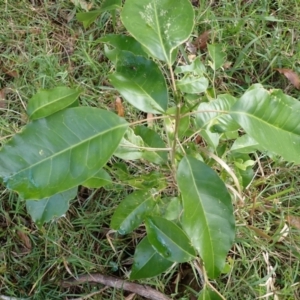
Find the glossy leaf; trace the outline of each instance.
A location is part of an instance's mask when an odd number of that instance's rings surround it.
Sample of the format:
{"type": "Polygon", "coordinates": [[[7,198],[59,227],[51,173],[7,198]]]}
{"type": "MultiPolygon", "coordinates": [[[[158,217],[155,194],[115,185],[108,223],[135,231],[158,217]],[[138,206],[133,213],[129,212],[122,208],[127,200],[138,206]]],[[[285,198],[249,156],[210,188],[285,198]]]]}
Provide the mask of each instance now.
{"type": "Polygon", "coordinates": [[[135,107],[142,111],[149,113],[161,114],[163,112],[167,109],[168,101],[168,93],[165,79],[160,69],[153,61],[141,56],[136,56],[127,51],[123,51],[118,54],[118,57],[116,67],[117,71],[108,77],[112,83],[126,100],[135,107]]]}
{"type": "Polygon", "coordinates": [[[113,113],[99,109],[84,107],[77,107],[64,110],[43,119],[36,120],[28,124],[21,133],[15,135],[0,151],[0,175],[8,188],[17,191],[23,199],[43,199],[75,187],[95,175],[111,156],[117,147],[127,127],[127,123],[113,113]]]}
{"type": "Polygon", "coordinates": [[[81,92],[81,91],[62,86],[58,87],[49,90],[43,89],[39,90],[28,102],[27,113],[30,119],[33,120],[46,117],[56,112],[66,108],[73,104],[77,99],[81,92]]]}
{"type": "Polygon", "coordinates": [[[115,150],[114,155],[122,159],[127,160],[132,160],[141,159],[143,155],[143,152],[141,148],[140,150],[140,147],[144,147],[144,144],[142,138],[134,133],[134,131],[130,128],[128,128],[117,149],[115,150]]]}
{"type": "Polygon", "coordinates": [[[262,151],[263,150],[262,148],[257,141],[247,134],[237,138],[234,142],[230,150],[230,151],[234,152],[245,153],[247,154],[252,153],[258,150],[262,151]]]}
{"type": "Polygon", "coordinates": [[[201,76],[205,74],[206,70],[205,66],[204,65],[201,61],[200,57],[198,57],[194,60],[193,60],[191,64],[181,66],[177,66],[175,70],[175,74],[185,73],[189,73],[194,75],[198,75],[201,76]]]}
{"type": "Polygon", "coordinates": [[[45,223],[62,216],[66,213],[69,207],[69,201],[75,198],[77,192],[77,188],[73,188],[66,191],[41,200],[27,200],[26,203],[27,212],[28,212],[35,223],[40,227],[45,223]]]}
{"type": "Polygon", "coordinates": [[[153,277],[158,275],[170,268],[172,265],[174,263],[164,258],[159,254],[155,250],[149,242],[146,236],[138,245],[135,250],[134,258],[134,262],[132,268],[131,274],[130,275],[130,279],[133,280],[153,277]]]}
{"type": "Polygon", "coordinates": [[[112,49],[111,49],[107,47],[105,49],[105,53],[106,55],[112,62],[117,63],[117,59],[118,55],[121,51],[128,51],[133,53],[133,54],[147,57],[148,55],[147,54],[142,47],[143,46],[132,37],[131,36],[123,35],[109,34],[97,40],[98,42],[102,42],[114,48],[112,49]]]}
{"type": "Polygon", "coordinates": [[[170,65],[174,62],[176,52],[173,50],[188,39],[192,31],[194,23],[194,12],[189,0],[127,0],[122,10],[121,17],[122,22],[126,28],[134,38],[147,48],[152,56],[169,64],[170,65]]]}
{"type": "Polygon", "coordinates": [[[212,60],[211,66],[214,71],[215,71],[221,67],[222,67],[225,62],[226,58],[226,54],[223,52],[222,47],[224,47],[220,44],[210,44],[212,45],[208,45],[208,51],[209,55],[212,60]]]}
{"type": "Polygon", "coordinates": [[[134,192],[128,196],[120,203],[118,207],[114,213],[113,218],[112,216],[110,227],[115,230],[117,230],[121,234],[127,234],[131,232],[136,228],[142,223],[144,219],[146,214],[148,214],[152,210],[155,205],[155,201],[153,196],[151,192],[147,191],[140,190],[134,192]]]}
{"type": "Polygon", "coordinates": [[[110,176],[105,170],[101,169],[95,174],[95,175],[84,182],[81,184],[85,187],[90,188],[99,188],[109,184],[112,183],[111,177],[110,176]]]}
{"type": "Polygon", "coordinates": [[[207,273],[210,278],[215,278],[222,272],[227,254],[233,243],[235,232],[235,228],[232,203],[230,195],[227,190],[225,185],[216,173],[208,166],[202,162],[192,157],[184,157],[179,164],[177,174],[177,180],[183,201],[183,209],[182,224],[183,228],[191,240],[192,244],[198,251],[204,263],[207,273]]]}
{"type": "MultiPolygon", "coordinates": [[[[164,149],[165,148],[165,144],[163,140],[161,138],[158,133],[148,127],[144,126],[136,126],[134,130],[135,134],[139,135],[143,140],[144,141],[144,145],[153,148],[160,148],[164,149]]],[[[148,151],[144,151],[143,156],[143,158],[148,160],[154,163],[160,164],[166,162],[168,158],[168,154],[167,151],[158,151],[154,152],[148,151]]]]}
{"type": "Polygon", "coordinates": [[[234,119],[244,129],[246,133],[258,142],[260,146],[267,150],[282,156],[285,160],[297,163],[300,163],[300,126],[299,119],[300,105],[299,101],[285,94],[280,90],[266,91],[259,83],[251,87],[236,103],[231,110],[231,115],[234,119]]]}
{"type": "Polygon", "coordinates": [[[186,262],[192,260],[195,256],[195,252],[194,248],[190,244],[190,240],[181,228],[174,222],[168,220],[161,217],[148,217],[145,223],[149,241],[158,253],[165,258],[174,262],[186,262]]]}
{"type": "Polygon", "coordinates": [[[213,132],[222,133],[228,131],[234,131],[239,129],[240,125],[233,120],[231,116],[227,113],[235,102],[236,102],[236,98],[227,94],[219,95],[218,98],[207,103],[205,102],[201,103],[196,111],[203,111],[196,115],[196,122],[199,127],[205,129],[209,129],[213,132]]]}
{"type": "Polygon", "coordinates": [[[223,300],[223,298],[222,298],[214,291],[205,287],[204,287],[202,291],[201,291],[199,295],[198,300],[223,300]]]}
{"type": "Polygon", "coordinates": [[[163,216],[168,220],[174,220],[178,219],[182,212],[183,211],[181,202],[179,198],[177,197],[172,197],[174,198],[170,199],[169,203],[167,206],[163,216]]]}
{"type": "Polygon", "coordinates": [[[177,87],[181,90],[181,92],[193,94],[197,94],[205,92],[208,87],[209,83],[207,78],[203,76],[196,76],[188,74],[189,75],[186,75],[181,79],[176,82],[177,87]]]}

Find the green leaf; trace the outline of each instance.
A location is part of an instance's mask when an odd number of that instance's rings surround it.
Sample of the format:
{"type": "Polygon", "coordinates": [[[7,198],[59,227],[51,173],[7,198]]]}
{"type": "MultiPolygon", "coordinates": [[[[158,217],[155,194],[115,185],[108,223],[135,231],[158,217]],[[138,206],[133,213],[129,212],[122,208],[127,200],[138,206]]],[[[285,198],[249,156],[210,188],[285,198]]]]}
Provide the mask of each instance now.
{"type": "Polygon", "coordinates": [[[78,107],[76,108],[69,108],[43,119],[36,120],[28,124],[21,133],[15,135],[0,151],[0,175],[8,188],[17,191],[23,199],[43,199],[75,187],[95,175],[111,156],[117,147],[127,127],[127,123],[121,118],[110,112],[99,109],[86,107],[78,107]]]}
{"type": "Polygon", "coordinates": [[[64,215],[67,211],[69,207],[69,201],[75,198],[77,192],[77,188],[73,188],[64,192],[56,194],[48,198],[40,200],[26,200],[26,206],[27,210],[31,217],[38,227],[41,227],[45,222],[49,222],[55,218],[58,218],[64,215]]]}
{"type": "Polygon", "coordinates": [[[225,62],[226,58],[226,53],[223,52],[221,44],[210,44],[212,45],[208,45],[208,51],[209,55],[212,60],[211,68],[215,71],[221,67],[222,67],[225,62]]]}
{"type": "Polygon", "coordinates": [[[202,76],[206,73],[206,69],[204,65],[201,61],[200,57],[197,57],[197,58],[193,60],[191,64],[187,65],[179,66],[177,66],[175,70],[175,74],[186,73],[190,73],[194,75],[197,75],[202,76]]]}
{"type": "Polygon", "coordinates": [[[247,154],[256,152],[258,150],[263,151],[262,147],[261,147],[257,141],[247,134],[237,138],[234,142],[230,150],[232,152],[246,153],[247,154]]]}
{"type": "Polygon", "coordinates": [[[208,87],[209,83],[207,78],[203,76],[197,76],[189,74],[187,74],[181,79],[176,82],[177,87],[181,90],[181,92],[193,94],[197,94],[205,92],[208,87]]]}
{"type": "Polygon", "coordinates": [[[134,134],[134,132],[131,128],[127,128],[127,130],[124,135],[117,149],[115,150],[114,155],[122,159],[127,160],[134,160],[141,159],[143,155],[143,153],[140,147],[144,147],[143,139],[139,136],[134,134]]]}
{"type": "Polygon", "coordinates": [[[89,27],[103,12],[100,8],[99,10],[95,10],[87,12],[79,13],[76,14],[76,17],[79,22],[82,22],[85,29],[89,27]]]}
{"type": "Polygon", "coordinates": [[[148,217],[145,222],[149,241],[157,252],[165,258],[172,261],[177,262],[186,262],[192,260],[195,256],[195,250],[191,245],[189,239],[182,229],[174,222],[168,220],[161,217],[148,217]]]}
{"type": "Polygon", "coordinates": [[[183,210],[182,207],[182,205],[180,199],[177,197],[172,197],[174,198],[170,199],[169,204],[168,204],[164,213],[163,217],[168,220],[174,220],[178,219],[183,210]]]}
{"type": "MultiPolygon", "coordinates": [[[[160,148],[164,149],[165,148],[165,144],[163,140],[161,138],[158,133],[157,133],[153,130],[145,126],[136,126],[134,130],[136,134],[140,136],[143,140],[144,141],[144,145],[153,148],[160,148]]],[[[153,152],[145,150],[143,153],[143,158],[154,163],[161,164],[167,162],[168,158],[168,154],[167,151],[159,151],[153,152]]]]}
{"type": "Polygon", "coordinates": [[[216,173],[208,166],[202,162],[192,157],[184,157],[179,164],[177,174],[177,180],[183,201],[183,211],[182,224],[183,228],[191,240],[192,244],[198,251],[204,263],[207,273],[210,278],[215,278],[222,272],[227,254],[233,244],[235,233],[235,228],[232,203],[230,195],[227,190],[225,185],[216,173]]]}
{"type": "Polygon", "coordinates": [[[122,7],[122,1],[120,0],[104,0],[100,8],[101,9],[86,12],[82,13],[78,13],[77,12],[76,17],[79,22],[82,22],[85,29],[89,27],[103,12],[114,10],[122,7]]]}
{"type": "Polygon", "coordinates": [[[105,53],[108,58],[114,63],[115,63],[116,65],[118,56],[120,53],[120,51],[127,51],[131,52],[136,55],[143,56],[147,57],[148,55],[147,54],[142,47],[143,46],[132,37],[124,35],[109,34],[97,40],[97,42],[105,43],[106,44],[113,47],[113,49],[109,49],[108,47],[105,47],[105,53]]]}
{"type": "Polygon", "coordinates": [[[210,289],[207,289],[205,286],[201,291],[199,295],[198,300],[221,300],[224,298],[222,298],[214,291],[210,289]]]}
{"type": "Polygon", "coordinates": [[[168,93],[165,79],[160,69],[153,61],[141,56],[136,56],[127,51],[123,51],[118,54],[118,60],[116,66],[117,71],[108,77],[112,83],[126,100],[135,107],[142,111],[149,113],[161,114],[161,113],[166,111],[168,103],[168,93]]]}
{"type": "Polygon", "coordinates": [[[213,132],[224,133],[222,132],[233,131],[240,129],[240,125],[234,121],[230,115],[226,113],[234,104],[237,101],[235,97],[227,94],[222,94],[224,95],[219,95],[216,99],[207,103],[205,102],[201,103],[196,111],[203,111],[196,115],[196,122],[199,127],[205,129],[209,129],[213,132]]]}
{"type": "Polygon", "coordinates": [[[134,262],[132,268],[131,274],[130,275],[130,279],[133,280],[153,277],[158,275],[170,268],[172,265],[174,263],[164,258],[159,254],[155,250],[149,242],[146,236],[138,245],[135,250],[134,258],[134,262]]]}
{"type": "Polygon", "coordinates": [[[122,7],[122,0],[104,0],[101,5],[100,9],[103,11],[108,11],[117,9],[122,7]]]}
{"type": "Polygon", "coordinates": [[[155,205],[155,201],[152,192],[148,191],[139,190],[134,192],[125,198],[119,205],[112,217],[110,227],[116,231],[117,229],[120,234],[127,234],[131,232],[136,228],[144,221],[145,215],[152,211],[152,210],[155,205]]]}
{"type": "Polygon", "coordinates": [[[90,188],[99,188],[112,183],[111,177],[110,176],[105,170],[101,169],[95,174],[95,175],[87,180],[83,183],[81,184],[85,187],[90,188]]]}
{"type": "Polygon", "coordinates": [[[30,119],[33,120],[46,117],[70,106],[76,101],[81,92],[81,91],[62,86],[61,87],[57,87],[49,90],[41,89],[29,100],[27,109],[27,113],[30,119]]]}
{"type": "Polygon", "coordinates": [[[285,94],[280,90],[267,91],[259,83],[251,87],[236,103],[231,110],[231,115],[236,122],[238,122],[248,135],[258,142],[261,147],[282,156],[286,160],[300,164],[300,124],[299,120],[300,106],[299,101],[285,94]]]}
{"type": "Polygon", "coordinates": [[[152,56],[167,63],[170,65],[174,62],[176,53],[174,49],[187,40],[191,33],[194,25],[194,12],[189,0],[127,0],[123,8],[121,15],[122,22],[126,28],[134,38],[147,48],[152,56]]]}

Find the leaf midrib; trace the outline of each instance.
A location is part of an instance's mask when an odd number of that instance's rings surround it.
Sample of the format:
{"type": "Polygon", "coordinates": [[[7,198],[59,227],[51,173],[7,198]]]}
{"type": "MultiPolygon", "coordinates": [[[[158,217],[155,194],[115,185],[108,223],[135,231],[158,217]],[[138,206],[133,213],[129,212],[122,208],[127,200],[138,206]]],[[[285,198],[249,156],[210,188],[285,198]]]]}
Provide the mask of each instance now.
{"type": "Polygon", "coordinates": [[[27,167],[22,169],[10,176],[8,177],[11,178],[18,175],[19,174],[37,166],[48,160],[50,160],[60,155],[65,152],[69,151],[75,148],[80,146],[80,145],[93,140],[94,139],[111,131],[113,131],[119,128],[125,127],[129,126],[126,124],[121,124],[117,126],[115,126],[113,127],[94,135],[86,139],[82,140],[78,143],[72,145],[72,146],[55,153],[54,155],[46,157],[43,159],[37,162],[32,164],[27,167]]]}

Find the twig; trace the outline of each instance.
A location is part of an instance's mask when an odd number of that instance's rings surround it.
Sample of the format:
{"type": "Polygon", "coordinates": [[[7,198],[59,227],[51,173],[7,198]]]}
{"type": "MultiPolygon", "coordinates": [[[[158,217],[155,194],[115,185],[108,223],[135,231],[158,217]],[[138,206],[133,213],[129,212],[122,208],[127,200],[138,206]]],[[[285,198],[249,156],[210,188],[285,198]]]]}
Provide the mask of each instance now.
{"type": "Polygon", "coordinates": [[[160,292],[154,289],[147,286],[134,283],[128,282],[124,280],[110,276],[97,273],[96,274],[84,275],[79,276],[77,279],[70,279],[62,282],[62,287],[68,287],[88,282],[100,283],[104,285],[112,287],[129,291],[135,293],[148,299],[155,300],[172,300],[169,297],[164,295],[160,292]]]}

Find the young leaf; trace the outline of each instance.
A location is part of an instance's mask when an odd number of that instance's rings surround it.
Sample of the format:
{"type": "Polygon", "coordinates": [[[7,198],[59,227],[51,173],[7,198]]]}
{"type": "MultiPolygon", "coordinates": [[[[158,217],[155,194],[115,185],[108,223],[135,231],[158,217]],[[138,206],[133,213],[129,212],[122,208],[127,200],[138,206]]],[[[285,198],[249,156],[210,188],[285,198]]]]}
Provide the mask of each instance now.
{"type": "Polygon", "coordinates": [[[233,152],[245,153],[247,154],[256,152],[257,150],[262,151],[263,151],[263,149],[259,144],[257,141],[247,134],[244,135],[236,139],[231,147],[230,151],[233,152]]]}
{"type": "Polygon", "coordinates": [[[205,92],[208,87],[209,83],[207,78],[203,76],[197,76],[189,74],[187,74],[181,79],[176,82],[177,87],[184,93],[197,94],[205,92]]]}
{"type": "Polygon", "coordinates": [[[230,195],[227,190],[225,185],[216,173],[208,166],[202,162],[191,157],[184,157],[179,164],[177,174],[177,180],[183,201],[183,211],[182,224],[183,228],[191,240],[192,244],[198,251],[204,263],[207,273],[210,278],[215,278],[222,272],[227,254],[231,247],[235,236],[235,228],[232,203],[230,195]]]}
{"type": "Polygon", "coordinates": [[[173,262],[170,261],[164,258],[159,254],[155,250],[149,242],[146,236],[138,245],[135,250],[134,258],[134,262],[132,268],[131,274],[130,275],[130,279],[133,280],[153,277],[158,275],[165,271],[172,266],[173,262]]]}
{"type": "Polygon", "coordinates": [[[117,149],[115,150],[114,155],[122,159],[127,160],[132,160],[141,159],[143,155],[143,151],[138,147],[144,147],[144,144],[142,138],[134,133],[134,131],[130,128],[128,128],[117,149]]]}
{"type": "Polygon", "coordinates": [[[56,112],[64,109],[72,105],[77,99],[81,92],[81,91],[62,86],[61,87],[57,87],[49,90],[41,89],[29,100],[27,109],[27,113],[30,119],[33,120],[46,117],[56,112]]]}
{"type": "MultiPolygon", "coordinates": [[[[158,133],[148,127],[144,126],[136,126],[134,130],[136,134],[140,136],[143,140],[146,146],[154,148],[165,148],[165,144],[163,140],[161,138],[158,133]]],[[[161,164],[167,161],[168,157],[168,153],[165,151],[159,151],[155,152],[145,151],[143,154],[143,158],[150,161],[154,163],[161,164]]]]}
{"type": "Polygon", "coordinates": [[[77,13],[76,16],[77,20],[83,23],[84,28],[88,28],[103,12],[108,11],[114,10],[122,7],[122,1],[120,0],[104,0],[99,10],[90,11],[82,13],[77,13]]]}
{"type": "Polygon", "coordinates": [[[101,169],[95,174],[95,175],[84,182],[83,181],[82,186],[89,188],[99,188],[109,184],[112,183],[111,177],[110,176],[105,170],[101,169]]]}
{"type": "Polygon", "coordinates": [[[160,114],[167,109],[168,99],[168,93],[165,79],[160,69],[153,61],[140,56],[136,56],[127,51],[122,51],[118,53],[118,60],[116,66],[116,72],[109,76],[112,83],[125,99],[135,107],[142,111],[150,113],[160,114]]]}
{"type": "Polygon", "coordinates": [[[114,48],[112,49],[107,48],[109,47],[105,47],[105,54],[112,62],[116,64],[118,55],[121,51],[127,51],[131,52],[135,55],[141,56],[148,57],[148,54],[143,49],[141,44],[132,37],[130,36],[123,35],[109,34],[97,40],[97,42],[102,42],[114,48]]]}
{"type": "Polygon", "coordinates": [[[126,130],[127,124],[123,119],[110,112],[99,109],[86,107],[78,107],[64,110],[43,119],[36,120],[28,124],[21,133],[15,135],[0,151],[0,175],[8,188],[17,191],[23,199],[43,199],[75,187],[95,175],[113,154],[126,130]]]}
{"type": "Polygon", "coordinates": [[[261,147],[279,155],[288,161],[300,163],[300,125],[299,121],[300,105],[299,101],[285,94],[280,90],[274,90],[270,92],[264,89],[259,83],[251,87],[235,104],[231,109],[231,115],[234,120],[239,123],[246,133],[259,143],[261,147]]]}
{"type": "Polygon", "coordinates": [[[235,97],[227,94],[223,94],[218,96],[218,98],[207,103],[204,102],[199,105],[197,111],[203,111],[196,115],[196,122],[199,127],[205,129],[209,129],[213,132],[223,133],[223,132],[239,130],[240,126],[239,124],[235,122],[229,114],[226,114],[230,109],[235,102],[237,101],[235,97]]]}
{"type": "Polygon", "coordinates": [[[145,215],[152,211],[152,210],[155,205],[155,201],[151,192],[147,191],[140,190],[134,192],[125,198],[119,205],[112,217],[110,227],[115,230],[117,230],[121,234],[127,234],[131,232],[136,228],[144,221],[145,215]]]}
{"type": "Polygon", "coordinates": [[[177,66],[175,70],[175,74],[184,73],[191,73],[194,75],[196,75],[203,76],[203,75],[206,71],[206,69],[204,65],[201,61],[200,57],[197,57],[196,59],[192,61],[192,63],[188,65],[178,66],[177,66]]]}
{"type": "Polygon", "coordinates": [[[149,241],[157,252],[165,258],[171,261],[176,262],[186,262],[192,260],[195,256],[195,250],[191,245],[189,239],[182,229],[175,223],[161,217],[148,217],[145,222],[149,241]]]}
{"type": "Polygon", "coordinates": [[[221,67],[222,67],[225,62],[226,58],[226,54],[224,53],[222,49],[222,45],[218,44],[210,44],[212,45],[208,45],[208,52],[212,60],[211,68],[215,71],[221,67]]]}
{"type": "Polygon", "coordinates": [[[85,29],[89,27],[103,12],[101,9],[97,9],[99,10],[95,10],[81,13],[77,13],[76,16],[76,17],[78,21],[83,23],[83,26],[85,29]]]}
{"type": "Polygon", "coordinates": [[[192,31],[194,23],[194,12],[189,0],[127,0],[122,10],[121,17],[122,22],[126,28],[135,39],[145,46],[152,56],[169,64],[170,66],[174,61],[176,52],[173,50],[188,39],[192,31]]]}
{"type": "Polygon", "coordinates": [[[58,218],[65,214],[69,207],[69,201],[75,198],[77,192],[77,188],[73,188],[66,191],[41,200],[26,200],[26,206],[27,210],[31,217],[38,227],[41,227],[43,224],[52,220],[55,218],[58,218]]]}
{"type": "Polygon", "coordinates": [[[100,9],[103,11],[108,11],[117,9],[122,7],[122,0],[104,0],[101,5],[100,9]]]}

